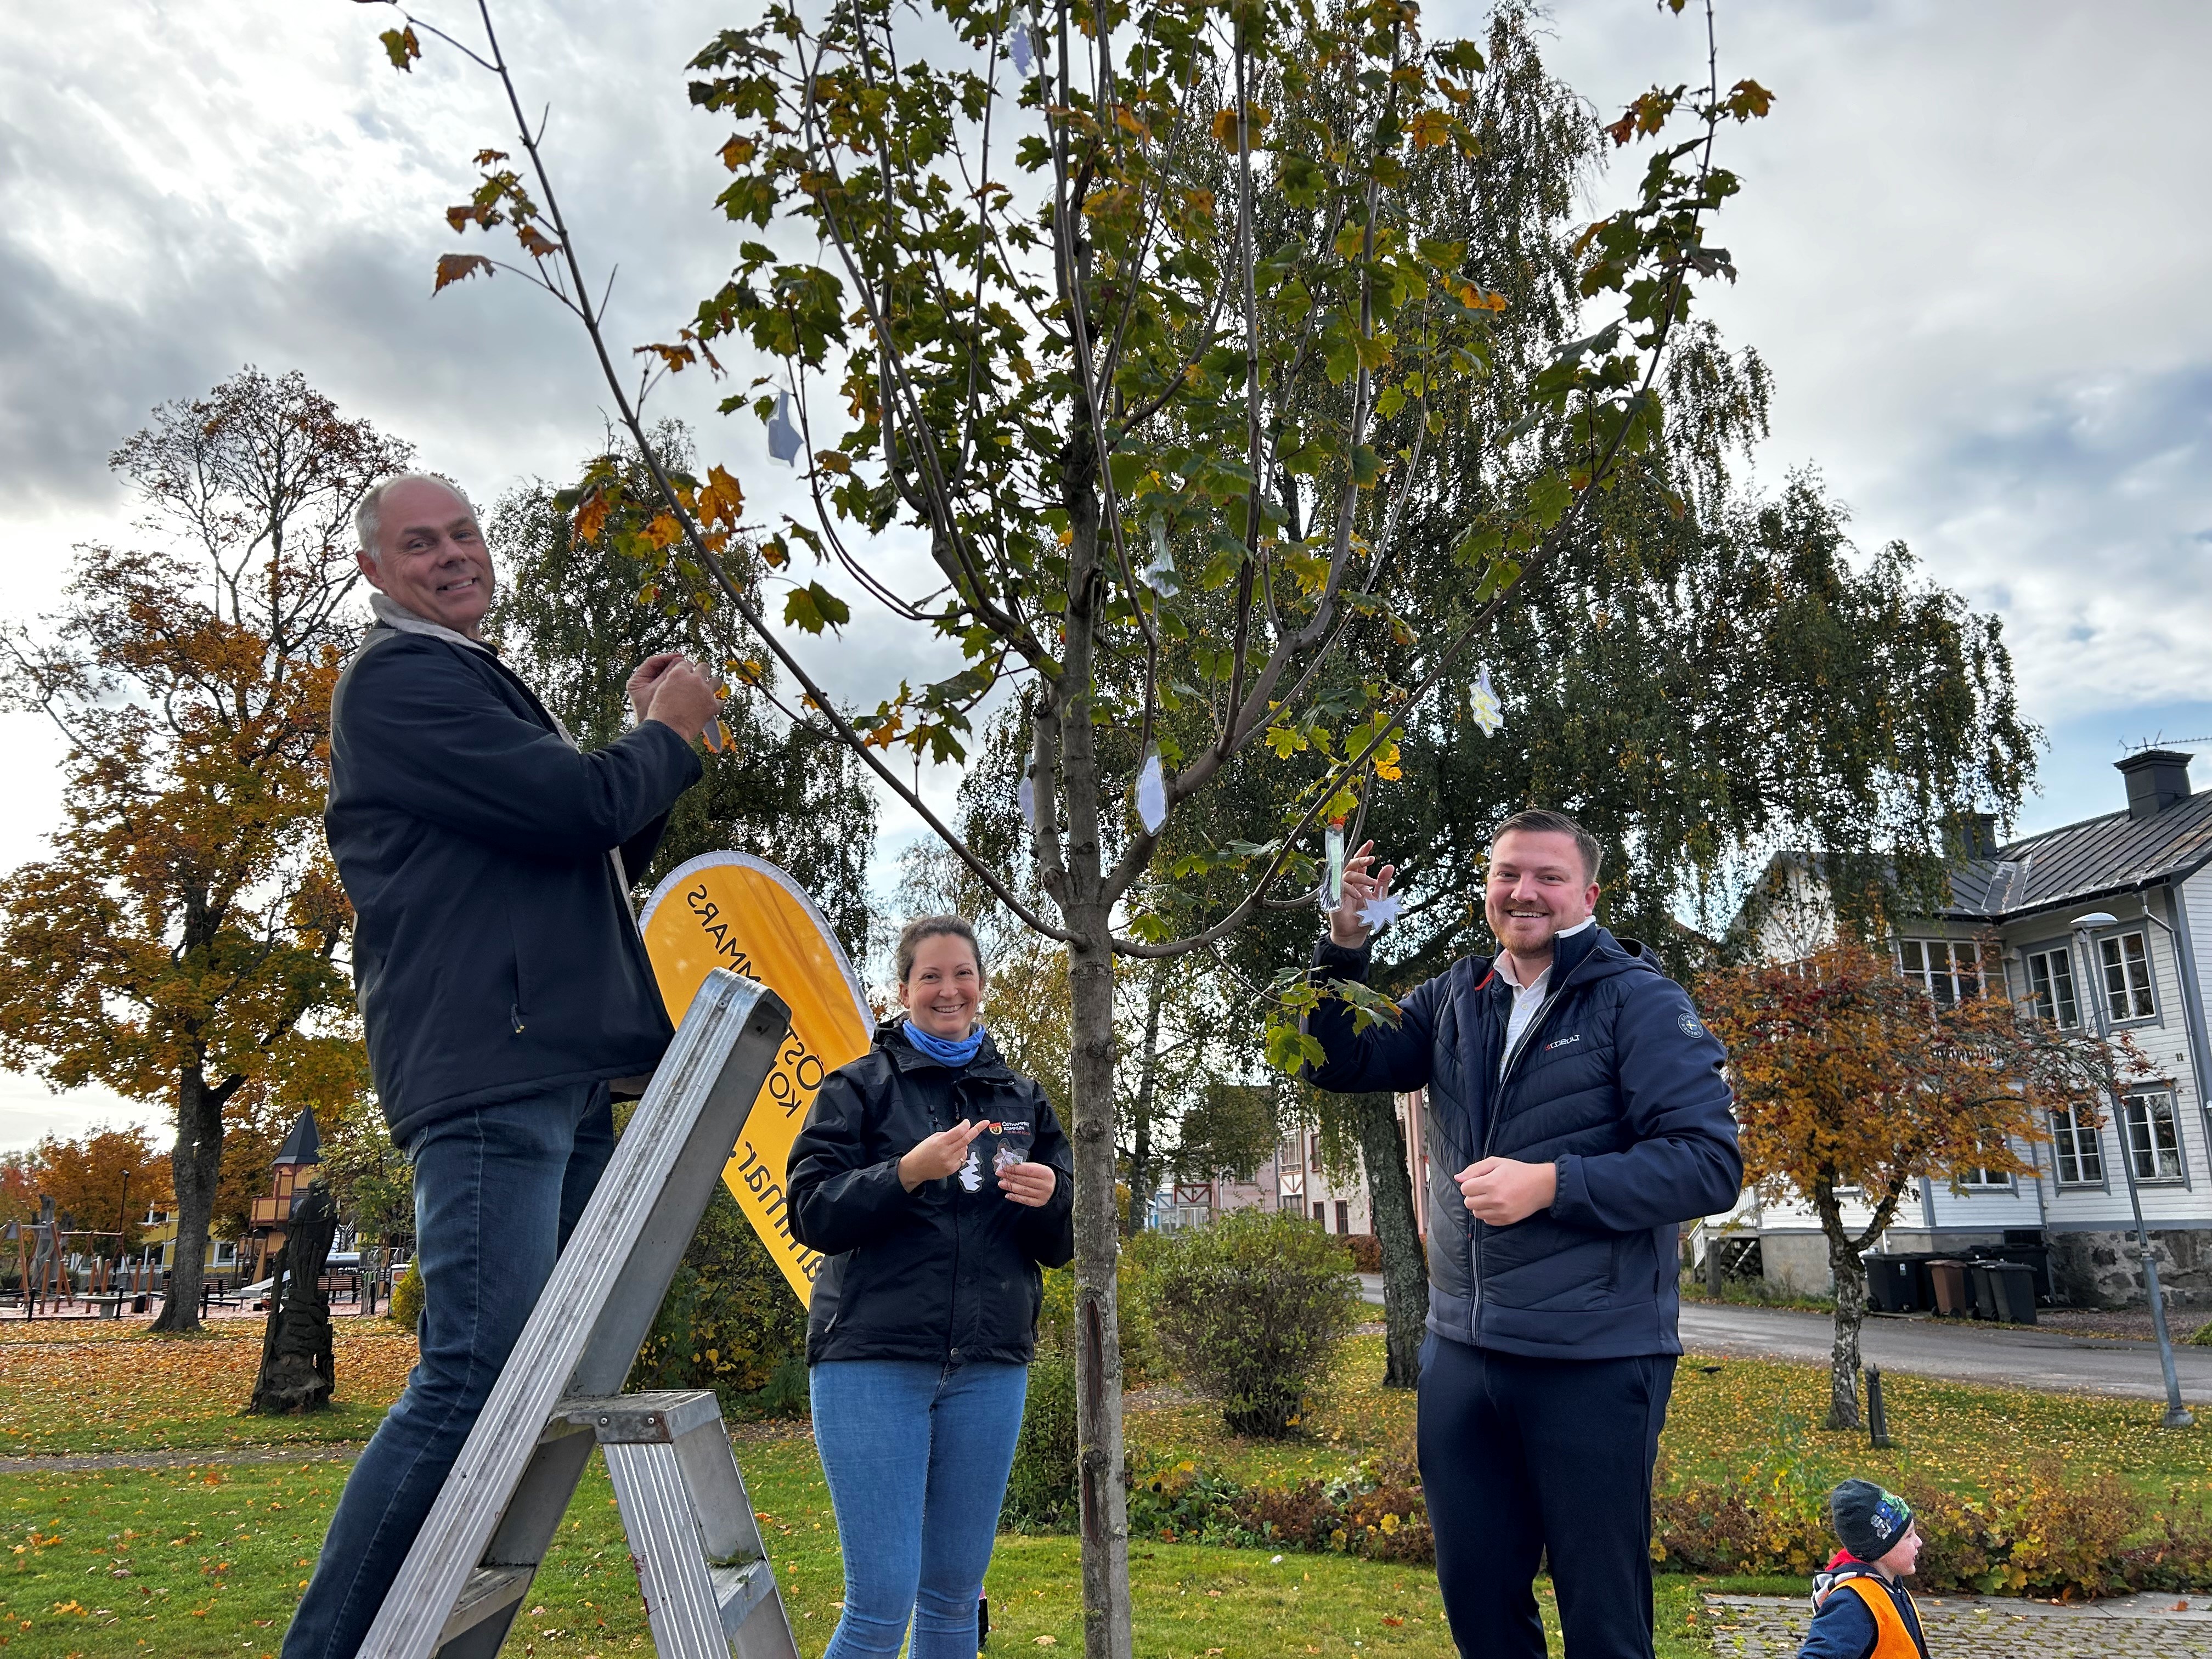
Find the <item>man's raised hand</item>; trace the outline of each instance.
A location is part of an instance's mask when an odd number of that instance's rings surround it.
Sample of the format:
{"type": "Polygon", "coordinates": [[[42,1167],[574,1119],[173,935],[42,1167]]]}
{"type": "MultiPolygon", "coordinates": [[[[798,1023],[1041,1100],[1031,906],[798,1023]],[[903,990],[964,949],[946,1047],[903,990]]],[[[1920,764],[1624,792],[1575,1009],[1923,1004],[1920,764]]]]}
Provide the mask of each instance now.
{"type": "Polygon", "coordinates": [[[719,714],[720,702],[714,681],[696,665],[678,654],[665,664],[649,686],[646,718],[666,724],[688,741],[699,737],[719,714]]]}
{"type": "Polygon", "coordinates": [[[1364,843],[1346,862],[1341,898],[1337,908],[1328,913],[1331,941],[1344,948],[1356,950],[1364,947],[1373,931],[1362,918],[1368,903],[1388,896],[1396,867],[1384,864],[1378,872],[1372,871],[1372,840],[1364,843]]]}
{"type": "Polygon", "coordinates": [[[636,668],[626,682],[626,693],[637,721],[641,724],[648,718],[653,690],[670,665],[683,659],[680,653],[668,652],[656,654],[647,659],[636,668]]]}

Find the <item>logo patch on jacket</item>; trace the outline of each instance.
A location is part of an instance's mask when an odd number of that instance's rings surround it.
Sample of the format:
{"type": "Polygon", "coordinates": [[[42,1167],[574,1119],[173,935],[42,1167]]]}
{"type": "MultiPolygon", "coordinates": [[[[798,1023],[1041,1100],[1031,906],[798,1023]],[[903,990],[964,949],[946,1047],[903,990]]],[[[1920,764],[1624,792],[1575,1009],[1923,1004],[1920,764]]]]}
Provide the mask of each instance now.
{"type": "Polygon", "coordinates": [[[1705,1029],[1693,1013],[1685,1012],[1678,1017],[1678,1024],[1686,1036],[1694,1038],[1704,1035],[1705,1029]]]}
{"type": "Polygon", "coordinates": [[[1582,1035],[1578,1033],[1555,1039],[1543,1045],[1543,1051],[1547,1052],[1582,1042],[1582,1035]]]}

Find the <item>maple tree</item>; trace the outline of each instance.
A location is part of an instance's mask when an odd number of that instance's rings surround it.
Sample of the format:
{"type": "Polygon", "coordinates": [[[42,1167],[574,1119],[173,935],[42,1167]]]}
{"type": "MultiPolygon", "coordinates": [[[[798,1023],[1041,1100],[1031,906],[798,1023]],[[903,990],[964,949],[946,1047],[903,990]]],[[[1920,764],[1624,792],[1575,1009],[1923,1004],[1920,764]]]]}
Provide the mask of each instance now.
{"type": "MultiPolygon", "coordinates": [[[[329,698],[353,630],[342,610],[356,577],[351,514],[371,483],[404,465],[409,448],[339,413],[297,373],[273,378],[249,368],[196,400],[167,405],[111,459],[149,513],[143,529],[162,546],[80,546],[64,608],[36,636],[20,624],[6,631],[0,683],[11,706],[45,711],[69,739],[63,821],[49,853],[0,881],[0,1060],[68,1089],[94,1082],[176,1114],[171,1171],[179,1224],[174,1267],[156,1329],[197,1328],[207,1237],[220,1204],[226,1121],[242,1114],[356,1100],[368,1086],[344,951],[352,917],[323,837],[329,698]]],[[[264,1185],[267,1173],[232,1160],[235,1180],[264,1185]]]]}
{"type": "MultiPolygon", "coordinates": [[[[799,0],[772,0],[756,25],[722,31],[693,62],[692,102],[727,122],[721,214],[741,230],[735,270],[674,338],[647,344],[637,386],[617,371],[591,281],[489,13],[466,42],[406,8],[382,45],[403,70],[435,36],[498,77],[525,160],[486,149],[478,188],[447,214],[454,230],[511,234],[520,258],[445,255],[436,287],[503,270],[537,283],[583,325],[636,453],[653,462],[639,402],[655,377],[739,356],[771,368],[724,405],[756,415],[803,460],[807,516],[749,527],[735,476],[655,477],[642,502],[611,455],[567,495],[583,537],[654,562],[647,603],[737,615],[789,678],[793,719],[847,745],[1068,966],[1085,1639],[1095,1659],[1130,1651],[1116,1285],[1115,963],[1205,949],[1267,904],[1311,902],[1310,830],[1355,811],[1370,778],[1397,775],[1397,732],[1660,435],[1659,374],[1698,280],[1735,273],[1706,222],[1738,184],[1713,158],[1720,125],[1765,114],[1771,96],[1752,80],[1721,87],[1708,9],[1706,85],[1651,89],[1605,130],[1617,145],[1657,140],[1630,203],[1574,238],[1575,303],[1590,331],[1525,358],[1492,349],[1508,295],[1434,217],[1486,150],[1516,140],[1475,120],[1486,56],[1472,40],[1428,41],[1411,0],[1195,0],[1096,6],[848,0],[815,16],[799,0]],[[1516,405],[1492,437],[1448,578],[1469,604],[1403,684],[1359,672],[1368,641],[1411,635],[1397,538],[1410,504],[1448,483],[1437,446],[1478,398],[1516,405]],[[1011,699],[1030,758],[1023,872],[980,855],[886,755],[961,761],[978,714],[1011,699]],[[959,651],[962,666],[849,718],[801,653],[853,614],[805,556],[900,624],[959,651]],[[1155,863],[1165,821],[1260,755],[1322,757],[1320,775],[1285,775],[1272,834],[1155,863]],[[1233,871],[1243,896],[1192,926],[1165,900],[1178,880],[1233,871]],[[926,545],[927,588],[902,590],[874,552],[926,545]]],[[[1270,1033],[1278,1064],[1308,1057],[1291,998],[1270,1033]]]]}
{"type": "Polygon", "coordinates": [[[1902,975],[1891,957],[1845,933],[1800,960],[1722,968],[1699,980],[1697,1000],[1705,1021],[1728,1048],[1747,1182],[1770,1200],[1796,1196],[1812,1205],[1827,1243],[1836,1297],[1828,1427],[1858,1426],[1859,1336],[1867,1300],[1863,1253],[1882,1238],[1905,1196],[1923,1178],[1954,1183],[1972,1170],[2033,1176],[2023,1146],[2049,1140],[2051,1115],[2076,1105],[2094,1112],[2117,1054],[2132,1066],[2131,1051],[2063,1035],[2005,997],[2001,984],[1944,1005],[1902,975]],[[1863,1206],[1863,1224],[1847,1224],[1846,1204],[1863,1206]]]}

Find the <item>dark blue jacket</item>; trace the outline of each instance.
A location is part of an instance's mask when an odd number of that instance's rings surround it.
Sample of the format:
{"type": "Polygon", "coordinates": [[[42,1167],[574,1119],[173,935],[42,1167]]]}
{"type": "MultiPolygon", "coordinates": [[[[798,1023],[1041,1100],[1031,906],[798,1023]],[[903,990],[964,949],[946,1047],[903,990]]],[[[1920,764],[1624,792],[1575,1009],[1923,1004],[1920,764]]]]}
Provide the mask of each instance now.
{"type": "Polygon", "coordinates": [[[331,786],[325,819],[329,844],[356,914],[353,969],[375,1083],[395,1143],[447,1113],[558,1085],[650,1073],[672,1034],[628,902],[626,883],[643,872],[677,797],[702,774],[691,746],[667,726],[649,720],[592,754],[579,753],[524,684],[488,653],[378,625],[341,675],[331,703],[331,786]],[[627,879],[618,880],[609,853],[618,848],[627,879]]]}
{"type": "MultiPolygon", "coordinates": [[[[1681,1352],[1677,1329],[1678,1224],[1729,1209],[1739,1194],[1742,1170],[1721,1044],[1699,1021],[1685,991],[1660,971],[1641,946],[1595,927],[1559,939],[1546,998],[1499,1081],[1514,988],[1484,957],[1466,957],[1405,998],[1400,1024],[1355,1032],[1348,1005],[1326,999],[1307,1021],[1328,1058],[1310,1073],[1316,1086],[1340,1092],[1427,1090],[1424,1135],[1429,1163],[1430,1328],[1445,1337],[1504,1352],[1590,1359],[1681,1352]],[[1558,1165],[1558,1194],[1551,1207],[1509,1227],[1474,1221],[1455,1179],[1469,1164],[1489,1155],[1558,1165]]],[[[1315,962],[1324,977],[1364,981],[1370,955],[1338,947],[1323,935],[1315,962]]]]}
{"type": "Polygon", "coordinates": [[[872,1052],[836,1070],[825,1079],[787,1156],[787,1213],[795,1239],[830,1257],[814,1284],[809,1308],[807,1362],[880,1359],[1029,1363],[1042,1297],[1040,1266],[1063,1267],[1073,1256],[1072,1148],[1041,1085],[1010,1070],[988,1036],[966,1066],[951,1068],[924,1054],[907,1039],[902,1022],[879,1029],[872,1052]],[[978,1117],[993,1126],[971,1143],[969,1169],[908,1192],[897,1176],[898,1159],[927,1136],[978,1117]],[[1050,1165],[1057,1176],[1054,1196],[1042,1207],[1014,1204],[996,1184],[994,1156],[1002,1146],[1018,1159],[1050,1165]]]}

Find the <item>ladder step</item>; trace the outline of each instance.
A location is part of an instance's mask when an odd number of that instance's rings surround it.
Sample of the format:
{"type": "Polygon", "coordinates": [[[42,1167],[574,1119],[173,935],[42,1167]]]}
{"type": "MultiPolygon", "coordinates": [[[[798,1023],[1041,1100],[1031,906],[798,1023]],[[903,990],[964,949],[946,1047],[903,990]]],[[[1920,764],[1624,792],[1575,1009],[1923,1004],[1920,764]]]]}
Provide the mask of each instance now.
{"type": "Polygon", "coordinates": [[[663,1390],[605,1396],[566,1397],[556,1403],[554,1421],[594,1431],[601,1443],[647,1443],[672,1442],[707,1425],[721,1423],[719,1401],[711,1390],[663,1390]]]}
{"type": "Polygon", "coordinates": [[[534,1569],[527,1566],[480,1567],[471,1571],[457,1597],[452,1611],[438,1638],[440,1645],[524,1598],[534,1576],[534,1569]]]}
{"type": "Polygon", "coordinates": [[[774,1596],[776,1586],[773,1565],[768,1559],[758,1558],[743,1563],[708,1568],[725,1633],[732,1637],[757,1607],[774,1596]]]}

